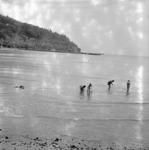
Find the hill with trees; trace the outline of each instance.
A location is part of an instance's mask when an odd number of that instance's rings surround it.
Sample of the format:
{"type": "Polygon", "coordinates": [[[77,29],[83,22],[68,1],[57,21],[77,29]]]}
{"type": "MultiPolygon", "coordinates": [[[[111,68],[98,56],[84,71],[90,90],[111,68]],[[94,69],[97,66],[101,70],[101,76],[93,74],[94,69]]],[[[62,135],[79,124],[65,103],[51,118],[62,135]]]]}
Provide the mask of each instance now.
{"type": "Polygon", "coordinates": [[[0,15],[0,45],[4,47],[15,48],[31,50],[51,51],[66,52],[76,53],[80,53],[82,51],[81,50],[76,44],[69,40],[69,38],[64,35],[53,32],[52,31],[29,24],[20,22],[7,16],[0,15]]]}

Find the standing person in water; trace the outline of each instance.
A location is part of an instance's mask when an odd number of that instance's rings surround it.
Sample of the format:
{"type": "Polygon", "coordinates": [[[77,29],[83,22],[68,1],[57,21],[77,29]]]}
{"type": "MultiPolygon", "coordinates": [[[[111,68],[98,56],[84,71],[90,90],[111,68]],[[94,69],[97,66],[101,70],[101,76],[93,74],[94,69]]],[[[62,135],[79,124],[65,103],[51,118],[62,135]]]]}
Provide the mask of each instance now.
{"type": "Polygon", "coordinates": [[[87,95],[89,96],[91,92],[91,90],[92,84],[90,83],[87,88],[87,95]]]}
{"type": "Polygon", "coordinates": [[[107,86],[108,84],[108,89],[109,91],[111,89],[111,85],[113,85],[114,80],[110,80],[109,82],[108,80],[107,86]]]}
{"type": "Polygon", "coordinates": [[[128,80],[127,83],[127,94],[129,94],[130,84],[130,80],[128,80]]]}

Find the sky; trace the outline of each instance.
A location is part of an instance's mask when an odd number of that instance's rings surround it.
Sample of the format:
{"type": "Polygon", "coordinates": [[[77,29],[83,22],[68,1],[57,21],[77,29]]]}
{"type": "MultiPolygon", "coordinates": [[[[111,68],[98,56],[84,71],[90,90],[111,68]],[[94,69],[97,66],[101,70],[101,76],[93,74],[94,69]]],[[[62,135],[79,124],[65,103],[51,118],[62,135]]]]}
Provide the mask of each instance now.
{"type": "Polygon", "coordinates": [[[60,34],[64,34],[70,38],[70,40],[77,44],[83,52],[92,52],[109,54],[128,55],[149,56],[149,17],[149,0],[0,0],[0,13],[7,16],[12,17],[20,21],[32,24],[49,29],[60,34]]]}

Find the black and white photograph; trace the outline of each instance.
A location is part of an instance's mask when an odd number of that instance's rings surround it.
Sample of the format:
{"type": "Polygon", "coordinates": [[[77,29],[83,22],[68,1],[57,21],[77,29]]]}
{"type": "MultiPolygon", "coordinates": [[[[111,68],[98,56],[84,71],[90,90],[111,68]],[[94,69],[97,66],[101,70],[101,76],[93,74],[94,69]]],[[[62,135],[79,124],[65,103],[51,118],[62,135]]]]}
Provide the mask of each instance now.
{"type": "Polygon", "coordinates": [[[149,0],[0,0],[0,150],[149,150],[149,0]]]}

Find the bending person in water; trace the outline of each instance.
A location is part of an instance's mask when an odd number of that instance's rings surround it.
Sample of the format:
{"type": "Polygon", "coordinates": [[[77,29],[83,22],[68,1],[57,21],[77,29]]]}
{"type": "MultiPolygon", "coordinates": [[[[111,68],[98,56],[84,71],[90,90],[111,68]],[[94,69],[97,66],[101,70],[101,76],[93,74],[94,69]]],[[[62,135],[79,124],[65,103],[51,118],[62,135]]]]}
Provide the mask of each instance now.
{"type": "Polygon", "coordinates": [[[113,85],[114,80],[111,80],[107,82],[108,88],[109,91],[111,89],[111,85],[113,85]]]}
{"type": "Polygon", "coordinates": [[[130,84],[130,80],[128,80],[127,83],[127,94],[129,94],[130,84]]]}
{"type": "Polygon", "coordinates": [[[80,88],[80,94],[82,94],[83,93],[86,86],[87,85],[81,85],[80,88]]]}

